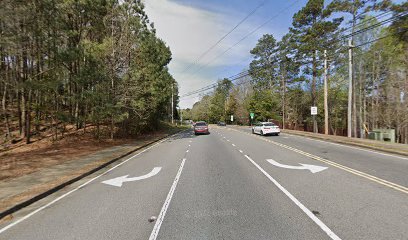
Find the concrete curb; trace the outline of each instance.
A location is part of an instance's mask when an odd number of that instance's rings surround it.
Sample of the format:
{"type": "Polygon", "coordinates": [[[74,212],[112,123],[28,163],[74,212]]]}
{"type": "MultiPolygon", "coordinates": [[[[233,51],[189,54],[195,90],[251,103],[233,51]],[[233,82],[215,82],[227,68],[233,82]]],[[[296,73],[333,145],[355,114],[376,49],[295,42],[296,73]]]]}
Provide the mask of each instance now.
{"type": "MultiPolygon", "coordinates": [[[[287,134],[300,136],[304,137],[309,138],[336,143],[341,144],[368,149],[384,152],[397,155],[404,156],[404,157],[408,156],[408,152],[402,151],[400,151],[393,149],[378,147],[355,142],[343,140],[338,140],[330,138],[325,138],[324,135],[320,136],[321,135],[315,135],[312,133],[306,132],[308,133],[304,133],[300,131],[290,130],[286,130],[282,129],[281,132],[287,134]]],[[[250,128],[250,126],[236,126],[239,128],[250,128]]]]}
{"type": "Polygon", "coordinates": [[[380,151],[388,153],[393,154],[404,156],[408,156],[408,152],[395,150],[393,149],[379,147],[367,145],[366,144],[349,141],[338,140],[329,138],[325,138],[324,136],[315,136],[312,134],[303,134],[301,133],[284,130],[282,130],[283,133],[295,135],[305,137],[321,140],[329,141],[335,143],[347,145],[357,147],[380,151]]]}
{"type": "Polygon", "coordinates": [[[181,130],[179,131],[160,138],[136,148],[124,154],[106,162],[101,165],[86,172],[74,178],[52,188],[27,200],[24,201],[4,211],[0,212],[0,220],[18,211],[23,208],[28,206],[54,193],[62,189],[67,186],[72,184],[98,171],[123,158],[137,151],[147,147],[164,139],[168,138],[177,134],[181,132],[188,131],[186,130],[181,130]]]}

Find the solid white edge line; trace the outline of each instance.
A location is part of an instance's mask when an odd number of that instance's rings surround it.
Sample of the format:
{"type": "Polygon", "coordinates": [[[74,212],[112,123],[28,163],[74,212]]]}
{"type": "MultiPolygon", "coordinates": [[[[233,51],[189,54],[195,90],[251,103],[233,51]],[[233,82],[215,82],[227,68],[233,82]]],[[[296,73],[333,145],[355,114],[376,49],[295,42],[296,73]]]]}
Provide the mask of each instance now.
{"type": "Polygon", "coordinates": [[[343,147],[349,148],[362,151],[367,152],[374,154],[378,154],[390,157],[399,158],[399,159],[408,160],[408,158],[406,157],[399,156],[397,155],[389,154],[377,151],[368,149],[366,149],[359,147],[351,146],[343,144],[331,142],[319,140],[320,139],[314,139],[314,138],[297,135],[295,134],[285,133],[283,133],[292,137],[296,137],[303,138],[314,141],[325,143],[338,146],[343,147]]]}
{"type": "Polygon", "coordinates": [[[64,194],[50,202],[35,210],[19,219],[14,222],[13,222],[1,229],[0,230],[0,234],[4,232],[12,227],[29,218],[35,214],[50,206],[55,203],[74,192],[81,188],[82,188],[95,180],[116,168],[122,165],[137,156],[150,149],[167,140],[169,138],[164,138],[166,139],[161,140],[153,145],[145,149],[129,158],[118,164],[108,170],[84,183],[70,191],[64,194]]]}
{"type": "Polygon", "coordinates": [[[179,180],[186,160],[184,157],[171,187],[164,203],[158,217],[153,229],[149,238],[149,240],[155,240],[157,237],[160,230],[161,225],[163,221],[168,208],[175,190],[177,186],[179,180]]]}
{"type": "Polygon", "coordinates": [[[262,173],[290,199],[313,221],[332,239],[335,240],[342,240],[328,227],[297,199],[287,190],[277,181],[272,177],[262,168],[254,161],[247,155],[244,155],[249,161],[259,169],[262,173]]]}

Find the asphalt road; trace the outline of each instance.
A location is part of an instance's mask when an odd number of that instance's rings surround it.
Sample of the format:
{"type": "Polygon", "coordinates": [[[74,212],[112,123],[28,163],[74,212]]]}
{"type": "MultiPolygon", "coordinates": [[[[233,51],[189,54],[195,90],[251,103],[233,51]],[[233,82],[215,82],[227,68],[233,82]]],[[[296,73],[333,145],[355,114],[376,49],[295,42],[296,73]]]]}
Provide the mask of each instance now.
{"type": "Polygon", "coordinates": [[[104,239],[300,239],[408,239],[408,158],[381,153],[284,134],[276,137],[263,137],[250,134],[249,128],[211,127],[211,135],[194,136],[191,131],[181,133],[132,156],[113,168],[108,168],[64,192],[49,197],[31,207],[29,211],[19,213],[12,221],[0,225],[0,239],[32,240],[79,239],[93,240],[104,239]],[[153,216],[155,221],[149,221],[153,216]]]}

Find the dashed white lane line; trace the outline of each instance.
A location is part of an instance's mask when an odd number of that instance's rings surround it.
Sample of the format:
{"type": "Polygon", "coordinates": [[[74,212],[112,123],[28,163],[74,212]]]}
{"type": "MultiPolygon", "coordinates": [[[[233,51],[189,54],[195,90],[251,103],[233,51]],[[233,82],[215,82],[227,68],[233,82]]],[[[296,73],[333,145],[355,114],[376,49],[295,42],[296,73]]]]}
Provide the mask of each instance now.
{"type": "Polygon", "coordinates": [[[339,237],[328,227],[318,218],[307,208],[297,199],[287,190],[277,181],[272,177],[254,161],[248,156],[244,155],[250,162],[254,165],[277,187],[291,200],[303,211],[306,215],[320,227],[331,239],[336,240],[341,240],[341,238],[339,237]]]}
{"type": "Polygon", "coordinates": [[[184,157],[171,187],[164,203],[161,210],[154,227],[149,238],[149,240],[154,240],[157,238],[160,228],[165,216],[166,212],[171,201],[173,195],[176,188],[181,175],[182,170],[186,160],[184,157]]]}
{"type": "Polygon", "coordinates": [[[228,140],[227,138],[227,142],[230,142],[229,138],[228,140]]]}
{"type": "MultiPolygon", "coordinates": [[[[336,235],[333,231],[318,218],[306,207],[287,190],[277,181],[271,176],[261,167],[253,160],[248,156],[249,155],[244,154],[245,157],[272,182],[279,189],[293,202],[313,221],[332,239],[335,240],[341,240],[341,238],[336,235]]],[[[243,154],[243,152],[240,148],[238,151],[243,154]]],[[[235,143],[231,145],[235,146],[235,143]]]]}
{"type": "Polygon", "coordinates": [[[188,146],[189,147],[191,147],[190,143],[188,146]]]}
{"type": "Polygon", "coordinates": [[[231,145],[235,147],[237,145],[233,144],[231,145]]]}
{"type": "Polygon", "coordinates": [[[186,153],[190,152],[188,151],[190,150],[186,150],[186,153]]]}

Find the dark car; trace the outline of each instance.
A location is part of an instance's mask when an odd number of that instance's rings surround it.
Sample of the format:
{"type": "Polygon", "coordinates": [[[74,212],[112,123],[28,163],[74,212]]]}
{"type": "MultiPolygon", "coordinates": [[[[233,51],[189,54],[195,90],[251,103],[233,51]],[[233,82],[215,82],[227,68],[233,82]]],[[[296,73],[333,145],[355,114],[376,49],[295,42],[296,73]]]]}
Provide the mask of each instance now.
{"type": "Polygon", "coordinates": [[[216,124],[219,126],[226,126],[226,123],[221,121],[216,124]]]}
{"type": "Polygon", "coordinates": [[[198,122],[196,122],[194,126],[194,131],[195,135],[202,134],[209,134],[208,124],[206,122],[202,121],[198,122]]]}

